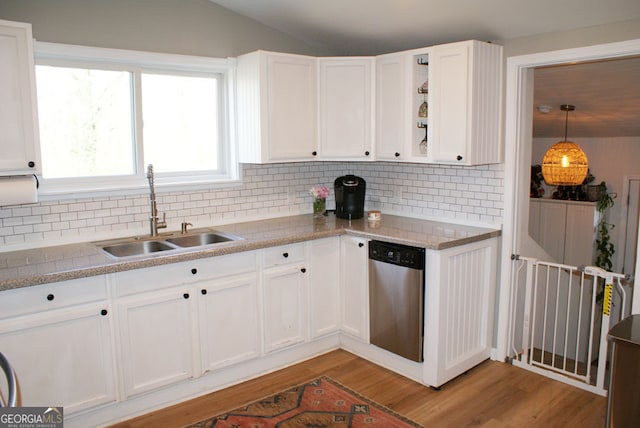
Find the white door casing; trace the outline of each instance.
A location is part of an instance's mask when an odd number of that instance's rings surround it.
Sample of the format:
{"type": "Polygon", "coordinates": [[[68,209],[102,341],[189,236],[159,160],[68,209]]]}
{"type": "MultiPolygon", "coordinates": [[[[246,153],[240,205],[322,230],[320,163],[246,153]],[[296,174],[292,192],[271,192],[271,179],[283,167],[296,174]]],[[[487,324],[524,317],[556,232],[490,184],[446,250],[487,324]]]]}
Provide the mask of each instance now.
{"type": "MultiPolygon", "coordinates": [[[[503,244],[502,248],[499,302],[499,316],[497,336],[497,347],[494,358],[500,360],[507,357],[509,312],[509,298],[511,289],[512,267],[510,260],[512,254],[517,254],[523,247],[523,241],[528,240],[528,191],[522,192],[523,185],[528,188],[530,179],[531,131],[533,101],[533,71],[535,67],[622,57],[640,54],[640,39],[628,41],[525,55],[507,58],[506,78],[505,125],[505,156],[503,244]]],[[[640,292],[633,295],[632,313],[640,313],[640,292]]],[[[636,259],[636,272],[639,263],[636,259]]]]}

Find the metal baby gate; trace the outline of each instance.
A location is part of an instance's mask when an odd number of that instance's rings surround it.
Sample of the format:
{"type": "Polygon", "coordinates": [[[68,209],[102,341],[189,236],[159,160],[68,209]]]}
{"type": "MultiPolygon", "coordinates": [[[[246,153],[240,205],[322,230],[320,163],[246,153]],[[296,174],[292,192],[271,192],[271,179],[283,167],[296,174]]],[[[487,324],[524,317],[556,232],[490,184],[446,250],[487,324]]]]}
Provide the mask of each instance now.
{"type": "Polygon", "coordinates": [[[510,308],[509,337],[510,341],[509,358],[514,365],[601,395],[606,395],[605,382],[608,350],[607,335],[610,327],[630,312],[625,289],[622,283],[624,275],[608,272],[596,267],[578,267],[542,261],[536,259],[513,255],[514,264],[510,308]]]}

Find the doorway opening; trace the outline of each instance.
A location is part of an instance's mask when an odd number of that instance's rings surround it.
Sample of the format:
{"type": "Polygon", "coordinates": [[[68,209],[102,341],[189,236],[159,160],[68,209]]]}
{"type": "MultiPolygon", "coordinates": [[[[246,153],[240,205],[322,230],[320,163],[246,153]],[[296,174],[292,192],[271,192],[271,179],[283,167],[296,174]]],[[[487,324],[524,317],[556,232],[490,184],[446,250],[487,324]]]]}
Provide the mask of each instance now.
{"type": "MultiPolygon", "coordinates": [[[[496,359],[504,359],[508,357],[509,303],[516,273],[511,262],[512,255],[519,254],[544,260],[545,252],[529,237],[529,191],[531,168],[533,108],[533,91],[534,69],[538,67],[636,56],[640,55],[640,39],[631,41],[512,57],[507,59],[506,94],[505,158],[505,213],[504,217],[500,296],[499,297],[499,315],[496,359]]],[[[640,312],[640,292],[632,297],[634,312],[640,312]]]]}

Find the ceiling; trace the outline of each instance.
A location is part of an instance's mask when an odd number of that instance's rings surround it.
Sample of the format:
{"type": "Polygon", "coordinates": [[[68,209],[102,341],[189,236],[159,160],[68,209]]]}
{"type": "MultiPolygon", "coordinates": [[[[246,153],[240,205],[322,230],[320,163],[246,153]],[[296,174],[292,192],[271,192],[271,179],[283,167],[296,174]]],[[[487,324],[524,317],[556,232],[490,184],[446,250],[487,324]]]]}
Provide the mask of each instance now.
{"type": "MultiPolygon", "coordinates": [[[[640,0],[634,0],[425,0],[209,0],[217,4],[305,42],[320,51],[333,55],[373,55],[468,39],[497,41],[624,21],[640,18],[640,0]]],[[[553,109],[547,114],[534,113],[534,137],[555,137],[564,135],[564,113],[558,108],[562,104],[574,104],[577,110],[569,116],[569,136],[594,137],[640,136],[640,59],[551,67],[535,70],[535,105],[549,105],[553,109]]]]}
{"type": "Polygon", "coordinates": [[[290,35],[332,55],[373,55],[469,39],[496,41],[630,20],[640,18],[640,1],[636,0],[409,0],[209,0],[226,8],[290,35]]]}
{"type": "Polygon", "coordinates": [[[533,137],[563,137],[565,129],[565,112],[560,110],[561,104],[573,104],[576,110],[568,113],[567,140],[577,137],[617,137],[640,136],[640,57],[634,58],[540,68],[536,69],[534,75],[534,98],[533,137]],[[538,106],[549,106],[552,110],[546,114],[537,110],[538,106]]]}

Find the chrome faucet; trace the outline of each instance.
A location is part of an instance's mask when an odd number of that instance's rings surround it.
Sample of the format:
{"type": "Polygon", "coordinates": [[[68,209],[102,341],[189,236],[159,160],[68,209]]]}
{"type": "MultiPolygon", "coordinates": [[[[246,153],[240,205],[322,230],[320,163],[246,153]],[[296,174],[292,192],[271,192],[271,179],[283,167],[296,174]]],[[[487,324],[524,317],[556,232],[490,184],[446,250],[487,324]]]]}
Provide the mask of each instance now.
{"type": "Polygon", "coordinates": [[[158,236],[158,229],[165,228],[167,227],[166,218],[166,213],[163,213],[163,220],[159,221],[156,198],[154,180],[154,176],[153,165],[149,163],[147,170],[147,178],[149,182],[150,192],[150,233],[152,237],[158,236]]]}

